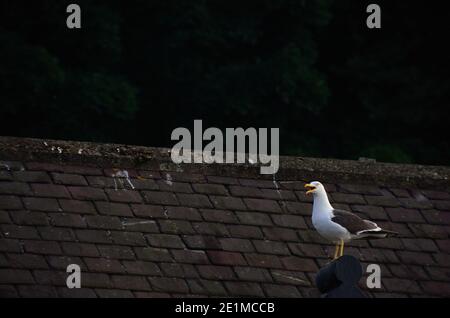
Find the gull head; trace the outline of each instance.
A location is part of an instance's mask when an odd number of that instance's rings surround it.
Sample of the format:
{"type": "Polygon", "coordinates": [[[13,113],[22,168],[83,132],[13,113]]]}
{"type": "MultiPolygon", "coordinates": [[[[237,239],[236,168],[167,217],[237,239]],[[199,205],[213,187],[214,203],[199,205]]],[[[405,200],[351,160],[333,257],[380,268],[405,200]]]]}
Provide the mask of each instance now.
{"type": "Polygon", "coordinates": [[[311,194],[315,195],[321,193],[325,193],[325,189],[323,185],[319,182],[318,181],[314,181],[304,185],[304,187],[309,190],[307,190],[306,194],[311,194]]]}

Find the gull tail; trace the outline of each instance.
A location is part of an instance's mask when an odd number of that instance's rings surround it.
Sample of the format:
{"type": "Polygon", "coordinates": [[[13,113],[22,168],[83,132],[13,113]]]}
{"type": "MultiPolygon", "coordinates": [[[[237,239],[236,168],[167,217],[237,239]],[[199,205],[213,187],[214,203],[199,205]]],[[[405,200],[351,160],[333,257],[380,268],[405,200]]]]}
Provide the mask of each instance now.
{"type": "Polygon", "coordinates": [[[381,229],[377,229],[379,230],[373,230],[363,231],[365,232],[360,234],[364,234],[366,238],[371,239],[386,238],[399,236],[399,233],[394,231],[387,230],[381,229]]]}
{"type": "Polygon", "coordinates": [[[383,229],[380,229],[382,230],[377,233],[381,233],[386,234],[386,237],[395,237],[401,235],[397,232],[383,229]]]}
{"type": "Polygon", "coordinates": [[[395,237],[401,235],[397,232],[386,230],[381,229],[380,231],[373,233],[376,234],[380,235],[380,238],[393,237],[395,237]]]}

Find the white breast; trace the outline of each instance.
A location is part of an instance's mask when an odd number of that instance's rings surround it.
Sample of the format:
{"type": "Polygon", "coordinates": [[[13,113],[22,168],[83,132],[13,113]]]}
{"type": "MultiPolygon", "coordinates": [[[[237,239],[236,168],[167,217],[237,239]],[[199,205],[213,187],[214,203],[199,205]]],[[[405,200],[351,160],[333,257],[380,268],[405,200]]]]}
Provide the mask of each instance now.
{"type": "Polygon", "coordinates": [[[333,242],[340,242],[341,239],[345,241],[350,240],[351,236],[349,232],[343,227],[338,224],[331,221],[331,219],[333,216],[333,208],[329,202],[326,192],[321,184],[314,193],[313,213],[312,217],[312,221],[313,225],[320,235],[329,240],[333,242]]]}
{"type": "Polygon", "coordinates": [[[321,236],[325,238],[330,241],[338,243],[342,239],[347,242],[351,237],[349,232],[341,226],[333,222],[328,218],[313,218],[313,225],[321,236]]]}

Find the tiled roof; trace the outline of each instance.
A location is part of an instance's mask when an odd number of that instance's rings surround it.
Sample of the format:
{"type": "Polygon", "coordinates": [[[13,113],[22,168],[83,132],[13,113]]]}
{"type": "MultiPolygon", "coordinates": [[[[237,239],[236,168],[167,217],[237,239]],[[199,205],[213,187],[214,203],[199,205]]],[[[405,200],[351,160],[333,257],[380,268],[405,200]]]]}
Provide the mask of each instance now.
{"type": "Polygon", "coordinates": [[[311,224],[311,198],[305,195],[303,186],[306,181],[317,180],[324,182],[334,206],[355,212],[401,234],[396,238],[349,243],[345,253],[356,256],[365,265],[375,263],[381,265],[382,289],[370,290],[362,286],[370,297],[405,297],[450,296],[450,168],[287,157],[281,159],[281,169],[274,178],[260,175],[256,165],[223,165],[173,164],[167,149],[0,137],[0,297],[94,297],[231,296],[284,297],[315,297],[319,295],[314,285],[314,274],[329,261],[334,248],[314,231],[311,224]],[[67,289],[66,284],[66,267],[73,263],[81,266],[81,289],[67,289]]]}

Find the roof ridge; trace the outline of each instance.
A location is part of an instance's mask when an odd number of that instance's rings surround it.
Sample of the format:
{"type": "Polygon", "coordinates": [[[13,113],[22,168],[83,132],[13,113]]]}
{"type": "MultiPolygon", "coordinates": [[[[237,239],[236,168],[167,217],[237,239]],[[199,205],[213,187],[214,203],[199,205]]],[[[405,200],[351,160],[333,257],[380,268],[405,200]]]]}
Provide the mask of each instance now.
{"type": "Polygon", "coordinates": [[[169,148],[149,147],[109,143],[100,143],[0,136],[0,160],[43,161],[61,164],[71,164],[102,167],[109,167],[113,164],[123,168],[154,169],[166,171],[180,171],[192,173],[200,173],[208,175],[221,175],[226,171],[228,175],[262,179],[307,180],[315,179],[327,182],[351,182],[376,184],[386,186],[450,189],[450,167],[412,164],[401,164],[351,160],[315,158],[292,156],[280,156],[280,167],[275,176],[269,175],[260,175],[259,170],[260,164],[198,164],[194,163],[186,164],[176,164],[171,161],[169,148]]]}

